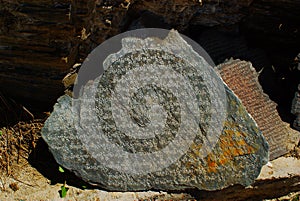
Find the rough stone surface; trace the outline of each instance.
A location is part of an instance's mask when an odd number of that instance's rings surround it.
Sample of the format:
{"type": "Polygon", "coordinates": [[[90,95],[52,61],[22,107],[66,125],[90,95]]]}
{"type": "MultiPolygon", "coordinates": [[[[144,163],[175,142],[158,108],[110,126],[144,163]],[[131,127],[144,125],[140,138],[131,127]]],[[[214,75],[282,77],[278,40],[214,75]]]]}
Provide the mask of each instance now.
{"type": "MultiPolygon", "coordinates": [[[[199,74],[193,64],[195,58],[201,60],[196,67],[204,70],[205,61],[202,57],[193,52],[191,46],[186,45],[184,40],[172,32],[160,45],[156,46],[157,39],[148,39],[142,40],[131,38],[122,42],[125,53],[121,54],[123,49],[103,62],[107,68],[104,74],[86,85],[83,91],[83,95],[76,100],[66,95],[60,97],[51,115],[46,122],[41,134],[59,164],[70,170],[87,182],[107,189],[120,191],[153,189],[166,190],[177,190],[189,188],[195,188],[207,190],[221,189],[234,184],[250,185],[260,173],[261,168],[268,160],[268,145],[254,121],[239,100],[228,87],[221,83],[225,90],[225,97],[221,100],[226,106],[226,113],[218,131],[218,122],[212,121],[217,116],[222,116],[224,112],[213,106],[214,101],[209,90],[203,74],[199,74]],[[151,104],[143,100],[147,96],[152,97],[154,102],[158,102],[167,112],[165,127],[163,131],[152,138],[135,138],[130,135],[131,126],[127,133],[120,129],[126,121],[118,121],[119,117],[113,116],[112,106],[113,98],[117,85],[116,81],[121,80],[127,71],[132,72],[139,68],[135,66],[145,66],[151,69],[160,66],[159,70],[170,67],[188,77],[197,95],[197,107],[201,107],[199,117],[192,110],[184,111],[183,109],[187,103],[182,104],[179,100],[181,96],[174,96],[168,88],[144,85],[132,95],[130,99],[131,109],[119,112],[121,116],[125,113],[131,116],[136,127],[140,128],[151,125],[151,121],[157,121],[156,116],[148,118],[145,114],[151,104]],[[187,124],[192,128],[194,119],[197,123],[195,130],[185,127],[183,138],[190,136],[189,131],[196,134],[190,138],[191,142],[179,158],[172,160],[168,166],[149,171],[164,161],[170,161],[173,153],[167,151],[158,157],[146,157],[137,162],[136,166],[147,167],[144,172],[125,166],[112,167],[113,163],[120,164],[119,159],[126,162],[128,158],[118,158],[118,148],[121,147],[128,155],[141,153],[147,156],[158,152],[173,143],[178,151],[187,144],[174,144],[180,134],[181,123],[187,120],[187,114],[194,114],[187,124]],[[182,48],[187,57],[176,57],[165,50],[173,46],[182,48]],[[125,49],[138,51],[138,46],[130,46],[136,43],[142,46],[147,44],[147,40],[152,41],[152,49],[145,49],[141,52],[126,53],[125,49]],[[119,160],[108,161],[103,161],[103,154],[111,155],[119,160]],[[108,153],[104,151],[110,145],[117,148],[108,153]],[[218,136],[214,142],[209,135],[214,135],[218,136]],[[80,104],[79,108],[74,109],[74,104],[80,104]],[[210,126],[214,131],[219,133],[210,133],[210,126]],[[100,138],[100,133],[105,136],[104,138],[100,138]],[[210,146],[205,143],[216,143],[210,146]],[[187,58],[190,63],[185,63],[187,58]]],[[[180,52],[176,51],[176,55],[184,56],[180,52]]],[[[142,72],[142,68],[135,72],[142,72]]],[[[153,75],[149,74],[149,79],[153,75]]],[[[159,112],[154,113],[159,116],[159,112]]],[[[164,79],[163,75],[160,79],[164,79]]]]}
{"type": "Polygon", "coordinates": [[[261,86],[258,81],[258,74],[252,66],[253,65],[249,62],[237,60],[230,60],[218,66],[219,71],[224,81],[233,91],[241,100],[243,104],[251,115],[254,118],[270,146],[270,158],[271,160],[287,153],[293,149],[299,143],[300,133],[290,128],[288,124],[282,121],[276,109],[276,103],[269,99],[268,95],[264,93],[261,86]]]}

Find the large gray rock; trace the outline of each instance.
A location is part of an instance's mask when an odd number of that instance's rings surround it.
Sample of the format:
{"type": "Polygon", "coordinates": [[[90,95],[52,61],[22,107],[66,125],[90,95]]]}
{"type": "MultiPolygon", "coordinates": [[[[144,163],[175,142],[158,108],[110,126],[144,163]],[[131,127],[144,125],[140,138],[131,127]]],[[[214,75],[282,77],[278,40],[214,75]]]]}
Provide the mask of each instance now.
{"type": "Polygon", "coordinates": [[[204,58],[196,53],[180,36],[177,32],[171,31],[165,39],[149,38],[145,39],[127,38],[122,41],[122,49],[118,52],[107,57],[103,64],[106,73],[87,83],[83,88],[80,98],[74,99],[66,95],[59,98],[51,115],[46,122],[42,132],[42,137],[47,143],[57,162],[86,181],[109,190],[121,191],[154,189],[165,190],[177,190],[189,188],[195,188],[209,190],[221,189],[234,184],[250,185],[260,173],[261,168],[268,160],[268,145],[257,126],[240,101],[209,66],[204,58]]]}

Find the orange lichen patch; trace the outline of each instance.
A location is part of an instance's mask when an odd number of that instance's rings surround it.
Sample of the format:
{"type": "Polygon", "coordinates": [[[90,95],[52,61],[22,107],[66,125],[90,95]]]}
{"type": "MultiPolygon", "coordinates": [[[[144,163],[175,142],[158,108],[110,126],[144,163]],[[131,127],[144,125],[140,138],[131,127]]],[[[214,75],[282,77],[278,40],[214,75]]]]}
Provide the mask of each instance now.
{"type": "MultiPolygon", "coordinates": [[[[224,125],[224,129],[219,139],[219,141],[216,145],[215,149],[218,149],[217,156],[215,152],[208,154],[206,158],[207,168],[207,173],[216,173],[219,166],[226,166],[231,162],[234,157],[255,153],[258,148],[250,145],[245,141],[245,137],[249,135],[241,131],[238,125],[234,122],[226,121],[224,125]]],[[[186,163],[186,167],[189,169],[192,168],[197,171],[198,163],[196,165],[196,162],[201,155],[200,151],[202,147],[202,144],[192,144],[191,147],[190,157],[194,160],[186,163]]]]}
{"type": "Polygon", "coordinates": [[[221,136],[220,145],[220,147],[223,152],[220,153],[222,153],[227,157],[234,157],[239,155],[250,154],[254,152],[255,150],[252,146],[248,145],[244,139],[243,140],[243,136],[247,136],[243,133],[238,131],[230,130],[233,128],[225,130],[224,131],[224,135],[221,136]],[[233,136],[235,136],[236,140],[233,139],[233,136]]]}
{"type": "Polygon", "coordinates": [[[247,145],[245,141],[242,139],[238,141],[237,140],[237,144],[241,146],[246,146],[247,145]]]}
{"type": "Polygon", "coordinates": [[[209,174],[211,172],[217,172],[216,167],[217,169],[217,165],[218,166],[216,162],[212,160],[210,156],[207,157],[208,170],[209,174]]]}
{"type": "Polygon", "coordinates": [[[256,151],[254,150],[258,150],[253,147],[249,146],[245,147],[247,148],[247,152],[250,153],[254,153],[256,151]]]}
{"type": "Polygon", "coordinates": [[[219,160],[220,165],[224,165],[225,164],[229,161],[229,158],[224,157],[226,156],[221,156],[219,160]]]}
{"type": "Polygon", "coordinates": [[[235,148],[232,150],[234,156],[236,156],[243,155],[243,151],[241,149],[235,148]]]}
{"type": "Polygon", "coordinates": [[[226,122],[224,127],[229,129],[224,129],[222,134],[217,145],[220,148],[219,155],[213,159],[213,154],[212,153],[207,156],[208,172],[213,173],[211,172],[216,172],[219,165],[224,166],[230,162],[234,157],[254,153],[257,149],[253,147],[249,145],[248,145],[244,138],[247,134],[240,131],[238,131],[238,126],[231,122],[226,122]]]}

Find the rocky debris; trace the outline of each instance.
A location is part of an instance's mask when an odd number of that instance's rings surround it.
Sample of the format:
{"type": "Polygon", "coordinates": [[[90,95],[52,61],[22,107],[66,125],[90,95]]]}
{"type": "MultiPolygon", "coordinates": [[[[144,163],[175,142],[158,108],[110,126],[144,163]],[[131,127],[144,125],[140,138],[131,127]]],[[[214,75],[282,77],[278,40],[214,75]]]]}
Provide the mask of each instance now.
{"type": "MultiPolygon", "coordinates": [[[[78,99],[73,99],[66,95],[59,98],[50,117],[46,120],[42,133],[42,137],[47,143],[57,162],[91,184],[110,190],[122,191],[156,189],[163,190],[180,190],[190,188],[196,188],[204,190],[215,190],[224,188],[234,184],[250,185],[260,173],[260,169],[268,160],[268,145],[257,126],[240,101],[209,66],[204,59],[195,52],[180,36],[177,32],[171,31],[168,36],[163,40],[148,38],[143,40],[134,38],[128,38],[122,40],[122,48],[118,53],[112,54],[104,61],[105,73],[86,85],[78,99]],[[172,69],[178,73],[184,73],[196,94],[196,108],[190,108],[192,103],[183,101],[181,93],[175,96],[169,85],[159,85],[160,81],[167,78],[171,80],[170,74],[160,73],[166,67],[172,69]],[[129,71],[139,73],[145,69],[149,70],[148,77],[156,86],[139,83],[136,94],[130,98],[131,106],[126,111],[126,102],[119,103],[125,96],[116,97],[119,101],[115,102],[114,94],[123,94],[118,87],[118,80],[123,83],[129,71]],[[162,121],[166,121],[165,128],[152,137],[137,137],[138,131],[143,130],[142,135],[155,121],[157,126],[162,121]],[[165,112],[156,112],[147,116],[149,108],[157,100],[167,112],[166,120],[161,118],[160,114],[165,112]],[[154,81],[157,77],[156,70],[163,76],[158,81],[154,81]],[[219,98],[220,89],[224,89],[224,98],[219,98]],[[176,52],[176,58],[168,52],[176,52]],[[149,96],[152,101],[143,101],[149,96]],[[150,43],[151,49],[144,48],[150,43]],[[192,113],[192,120],[188,115],[192,113]],[[223,116],[224,120],[217,120],[223,116]],[[127,119],[126,115],[132,118],[127,119]]],[[[175,87],[184,87],[185,80],[181,80],[175,87]]],[[[134,90],[134,87],[125,83],[126,89],[134,90]]],[[[148,132],[153,135],[151,128],[148,132]]]]}
{"type": "Polygon", "coordinates": [[[294,147],[298,144],[300,137],[300,133],[290,128],[288,124],[282,121],[276,109],[276,105],[263,91],[261,86],[258,81],[258,74],[249,62],[237,60],[231,60],[219,65],[218,68],[223,80],[233,92],[237,95],[245,106],[247,110],[251,115],[254,118],[270,146],[270,158],[271,160],[285,154],[294,149],[294,147]]]}

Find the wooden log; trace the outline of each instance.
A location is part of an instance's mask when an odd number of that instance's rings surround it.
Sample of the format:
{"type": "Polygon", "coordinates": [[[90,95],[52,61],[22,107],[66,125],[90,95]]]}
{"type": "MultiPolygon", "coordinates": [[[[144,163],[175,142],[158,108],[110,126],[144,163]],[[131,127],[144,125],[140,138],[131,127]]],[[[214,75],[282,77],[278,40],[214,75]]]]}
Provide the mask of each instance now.
{"type": "Polygon", "coordinates": [[[74,34],[74,29],[69,18],[70,8],[69,1],[65,1],[55,2],[47,0],[37,1],[7,1],[5,0],[1,2],[1,13],[3,13],[0,18],[1,29],[0,34],[0,88],[4,93],[20,102],[24,103],[32,108],[40,106],[45,110],[45,103],[53,102],[63,91],[61,80],[63,76],[73,64],[76,56],[76,46],[72,42],[74,34]]]}
{"type": "Polygon", "coordinates": [[[276,33],[273,24],[278,28],[280,20],[284,21],[282,28],[289,30],[281,32],[274,38],[293,45],[295,40],[299,41],[298,21],[299,1],[283,0],[278,1],[270,0],[262,0],[253,2],[252,0],[233,1],[227,0],[173,0],[169,1],[163,0],[140,0],[120,0],[116,1],[106,0],[95,1],[91,0],[60,0],[56,1],[44,0],[13,0],[1,0],[0,19],[0,90],[17,101],[35,108],[39,107],[50,109],[57,97],[63,93],[63,88],[61,80],[75,62],[82,62],[94,48],[108,38],[128,29],[142,16],[148,12],[150,17],[145,20],[140,20],[141,24],[135,28],[160,26],[164,28],[174,28],[180,31],[185,31],[191,26],[213,26],[217,25],[226,26],[239,23],[244,18],[247,23],[243,24],[244,29],[256,34],[267,33],[276,33]],[[272,25],[266,26],[265,19],[272,25]]]}

